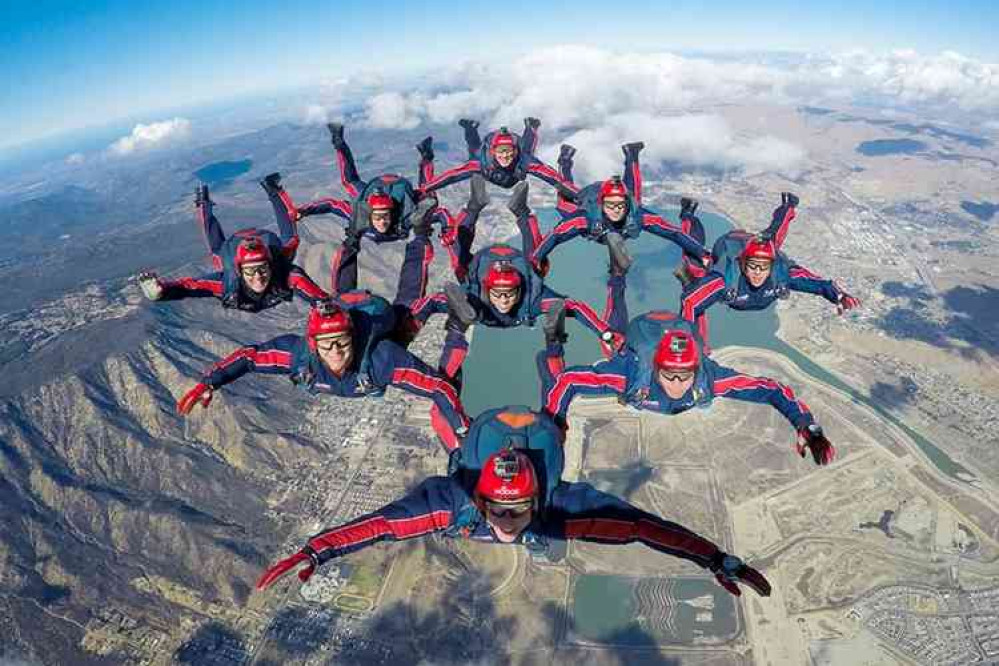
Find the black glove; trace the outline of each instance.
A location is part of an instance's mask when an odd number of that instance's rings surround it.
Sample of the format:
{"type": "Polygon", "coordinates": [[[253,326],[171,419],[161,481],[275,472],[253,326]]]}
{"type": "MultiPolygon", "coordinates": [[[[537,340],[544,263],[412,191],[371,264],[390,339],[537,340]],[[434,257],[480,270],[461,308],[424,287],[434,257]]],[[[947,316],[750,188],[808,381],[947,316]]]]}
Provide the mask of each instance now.
{"type": "Polygon", "coordinates": [[[328,123],[327,127],[331,136],[331,143],[336,148],[342,148],[346,145],[344,139],[344,125],[340,123],[328,123]]]}

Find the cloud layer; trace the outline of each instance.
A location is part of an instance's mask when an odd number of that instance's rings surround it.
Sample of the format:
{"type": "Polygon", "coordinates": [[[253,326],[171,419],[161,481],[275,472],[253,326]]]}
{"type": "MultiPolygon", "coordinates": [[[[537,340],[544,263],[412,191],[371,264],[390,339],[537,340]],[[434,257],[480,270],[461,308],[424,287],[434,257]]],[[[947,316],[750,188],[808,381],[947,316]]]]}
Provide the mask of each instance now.
{"type": "MultiPolygon", "coordinates": [[[[412,129],[424,122],[452,124],[462,117],[480,118],[484,127],[506,125],[517,129],[525,116],[542,117],[547,138],[559,132],[586,154],[583,176],[593,177],[620,169],[620,142],[642,139],[647,143],[645,161],[673,161],[695,166],[750,169],[793,169],[805,155],[799,147],[772,136],[736,134],[722,117],[710,111],[720,104],[754,102],[786,104],[849,104],[880,105],[886,108],[921,107],[942,112],[999,114],[999,65],[986,64],[949,52],[927,57],[910,50],[878,55],[860,51],[834,55],[759,54],[727,59],[682,56],[669,53],[618,53],[584,46],[561,46],[539,49],[517,60],[499,64],[467,63],[440,73],[432,83],[404,91],[382,92],[366,99],[362,121],[372,128],[412,129]]],[[[557,147],[544,145],[541,153],[551,157],[557,147]]]]}
{"type": "Polygon", "coordinates": [[[111,154],[121,156],[174,144],[184,140],[190,135],[191,124],[189,120],[179,117],[168,120],[149,124],[137,124],[130,134],[117,140],[108,147],[111,154]]]}

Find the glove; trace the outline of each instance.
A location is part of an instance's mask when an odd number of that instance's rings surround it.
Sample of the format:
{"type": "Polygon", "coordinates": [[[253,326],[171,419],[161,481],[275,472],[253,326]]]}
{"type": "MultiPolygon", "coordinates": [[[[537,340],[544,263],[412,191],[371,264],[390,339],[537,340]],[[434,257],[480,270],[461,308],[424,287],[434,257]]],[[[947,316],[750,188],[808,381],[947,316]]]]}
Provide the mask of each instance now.
{"type": "Polygon", "coordinates": [[[297,575],[301,582],[307,582],[319,565],[315,552],[311,547],[307,546],[300,551],[282,560],[267,569],[257,582],[255,587],[259,590],[264,590],[290,571],[302,564],[308,562],[308,566],[298,571],[297,575]]]}
{"type": "Polygon", "coordinates": [[[741,591],[738,585],[740,583],[750,586],[759,596],[768,597],[771,593],[771,585],[759,571],[747,565],[740,558],[719,551],[710,567],[720,585],[734,596],[741,596],[741,591]]]}
{"type": "Polygon", "coordinates": [[[606,344],[612,348],[614,352],[619,353],[622,351],[625,345],[625,336],[615,331],[609,330],[601,334],[601,340],[606,344]]]}
{"type": "Polygon", "coordinates": [[[781,192],[781,201],[782,205],[788,205],[792,207],[796,207],[799,203],[799,197],[792,193],[788,192],[781,192]]]}
{"type": "Polygon", "coordinates": [[[328,123],[327,127],[331,136],[331,143],[336,148],[342,148],[346,145],[344,139],[344,126],[340,123],[328,123]]]}
{"type": "Polygon", "coordinates": [[[525,128],[530,129],[536,130],[541,126],[541,121],[537,118],[532,117],[528,117],[524,119],[525,128]]]}
{"type": "Polygon", "coordinates": [[[162,297],[164,289],[162,284],[155,273],[151,272],[141,272],[137,277],[138,283],[143,293],[148,300],[157,301],[162,297]]]}
{"type": "Polygon", "coordinates": [[[479,126],[479,122],[475,120],[467,119],[460,119],[458,124],[463,128],[476,130],[479,126]]]}
{"type": "Polygon", "coordinates": [[[433,146],[433,138],[429,136],[421,141],[416,147],[423,161],[433,161],[435,157],[433,146]]]}
{"type": "Polygon", "coordinates": [[[821,427],[815,424],[798,429],[795,444],[795,448],[799,456],[804,458],[806,454],[806,448],[810,451],[816,464],[821,465],[826,465],[832,462],[836,456],[836,449],[825,436],[821,427]]]}
{"type": "Polygon", "coordinates": [[[546,277],[550,269],[550,261],[546,258],[538,262],[532,260],[531,264],[536,274],[543,278],[546,277]]]}
{"type": "Polygon", "coordinates": [[[835,285],[838,293],[838,301],[836,305],[837,314],[842,315],[845,311],[859,307],[861,304],[860,300],[843,290],[840,284],[836,281],[835,285]]]}
{"type": "Polygon", "coordinates": [[[681,218],[687,216],[692,216],[694,215],[699,204],[697,200],[683,196],[680,201],[681,205],[681,212],[680,214],[681,218]]]}
{"type": "Polygon", "coordinates": [[[200,381],[180,399],[177,404],[177,414],[186,415],[190,414],[196,404],[200,402],[203,408],[207,408],[212,400],[213,390],[210,386],[200,381]]]}

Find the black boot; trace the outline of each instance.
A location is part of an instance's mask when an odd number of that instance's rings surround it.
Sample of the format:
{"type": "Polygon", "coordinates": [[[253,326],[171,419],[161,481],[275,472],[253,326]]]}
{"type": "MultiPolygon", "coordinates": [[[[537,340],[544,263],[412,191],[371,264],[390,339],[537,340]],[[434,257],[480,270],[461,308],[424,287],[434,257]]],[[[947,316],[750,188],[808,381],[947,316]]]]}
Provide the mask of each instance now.
{"type": "Polygon", "coordinates": [[[608,232],[604,238],[608,248],[612,275],[625,275],[629,269],[633,262],[626,248],[624,238],[619,234],[615,232],[608,232]]]}
{"type": "Polygon", "coordinates": [[[681,197],[680,201],[681,207],[681,211],[680,216],[681,218],[689,216],[693,216],[696,212],[698,205],[697,200],[687,197],[681,197]]]}
{"type": "Polygon", "coordinates": [[[281,178],[280,173],[277,172],[266,175],[259,183],[268,195],[273,195],[279,193],[282,189],[280,184],[281,178]]]}
{"type": "Polygon", "coordinates": [[[644,149],[645,145],[643,142],[636,142],[623,145],[622,149],[626,157],[637,160],[640,152],[644,149]]]}
{"type": "Polygon", "coordinates": [[[326,125],[331,136],[331,142],[335,148],[340,148],[345,145],[344,136],[344,125],[340,123],[329,123],[326,125]]]}
{"type": "Polygon", "coordinates": [[[450,283],[444,286],[444,291],[448,304],[448,324],[452,326],[453,330],[459,330],[463,332],[477,320],[477,314],[469,299],[468,294],[463,287],[456,283],[450,283]]]}
{"type": "Polygon", "coordinates": [[[566,312],[564,299],[556,299],[551,305],[545,315],[543,323],[543,328],[546,346],[551,345],[556,343],[563,344],[567,341],[567,336],[565,330],[565,320],[566,312]]]}
{"type": "Polygon", "coordinates": [[[435,157],[433,146],[433,140],[432,136],[428,136],[415,146],[416,147],[423,161],[434,161],[435,157]]]}
{"type": "Polygon", "coordinates": [[[490,202],[490,198],[487,191],[485,178],[481,174],[477,173],[470,178],[470,195],[466,206],[470,214],[476,215],[486,208],[490,202]]]}
{"type": "Polygon", "coordinates": [[[436,197],[428,196],[421,200],[417,205],[410,217],[411,221],[411,229],[415,235],[429,236],[432,230],[431,225],[434,211],[436,210],[438,203],[436,197]]]}
{"type": "Polygon", "coordinates": [[[528,216],[531,212],[527,202],[529,191],[529,183],[525,180],[517,183],[512,190],[507,206],[510,211],[518,219],[528,216]]]}
{"type": "Polygon", "coordinates": [[[573,160],[576,150],[574,147],[568,144],[562,144],[560,147],[560,153],[558,159],[558,164],[562,164],[566,162],[571,164],[573,160]]]}
{"type": "Polygon", "coordinates": [[[209,193],[209,187],[203,184],[196,187],[195,196],[195,206],[200,207],[207,204],[212,204],[209,193]]]}

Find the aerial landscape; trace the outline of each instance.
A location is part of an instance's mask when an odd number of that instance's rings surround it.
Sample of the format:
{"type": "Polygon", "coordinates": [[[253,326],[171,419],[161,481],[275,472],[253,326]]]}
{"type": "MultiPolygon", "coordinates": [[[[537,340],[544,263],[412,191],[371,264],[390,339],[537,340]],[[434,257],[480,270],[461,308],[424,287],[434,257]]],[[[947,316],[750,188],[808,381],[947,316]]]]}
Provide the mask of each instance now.
{"type": "MultiPolygon", "coordinates": [[[[832,44],[820,54],[783,42],[726,52],[588,42],[570,29],[558,43],[423,62],[420,74],[392,63],[309,62],[310,86],[293,76],[283,89],[229,88],[212,102],[154,103],[89,123],[23,115],[23,140],[0,144],[0,327],[0,665],[557,664],[688,664],[726,666],[999,664],[999,198],[999,67],[994,49],[958,56],[961,44],[919,43],[909,32],[886,54],[832,44]],[[730,595],[703,566],[647,547],[557,539],[512,547],[441,533],[338,555],[301,582],[292,576],[256,590],[261,573],[320,532],[377,511],[453,466],[427,397],[391,385],[383,397],[329,398],[261,373],[215,389],[211,407],[179,415],[176,402],[235,349],[304,331],[311,306],[300,298],[260,312],[220,307],[215,298],[149,302],[137,277],[148,270],[171,279],[212,271],[194,204],[196,188],[207,186],[224,232],[251,227],[278,231],[261,180],[275,171],[295,203],[346,197],[326,124],[343,122],[362,177],[394,172],[417,182],[420,140],[433,135],[438,174],[468,159],[460,118],[518,131],[528,117],[540,118],[538,159],[555,165],[562,143],[576,146],[576,183],[585,184],[622,173],[621,145],[643,140],[641,203],[669,220],[681,219],[681,197],[696,199],[710,244],[730,229],[763,230],[783,192],[801,199],[781,252],[860,299],[861,306],[841,313],[825,299],[798,293],[756,313],[715,306],[710,313],[711,360],[792,387],[837,450],[827,465],[795,454],[795,429],[770,404],[718,399],[709,408],[662,414],[610,397],[579,397],[566,416],[563,481],[585,483],[701,535],[767,577],[773,592],[730,595]]],[[[544,406],[535,355],[548,340],[541,318],[512,332],[475,324],[457,386],[469,418],[501,405],[544,406]]],[[[680,308],[679,248],[650,233],[629,241],[628,313],[680,308]]],[[[554,250],[544,283],[603,312],[608,250],[580,239],[554,250]]],[[[346,224],[332,214],[299,218],[296,263],[328,292],[346,224]]],[[[402,243],[364,243],[358,259],[361,287],[392,300],[406,253],[402,243]]],[[[473,247],[521,242],[510,190],[491,185],[473,247]]],[[[407,349],[434,370],[454,331],[451,317],[430,317],[407,349]]],[[[566,364],[587,366],[602,358],[597,337],[574,320],[567,324],[566,364]]],[[[532,178],[527,200],[546,234],[558,224],[556,188],[532,178]]],[[[434,229],[427,293],[456,281],[448,253],[434,229]]],[[[439,189],[439,204],[457,212],[470,198],[468,183],[439,189]]],[[[30,100],[29,61],[9,61],[19,72],[18,103],[30,100]]],[[[46,23],[21,15],[26,36],[46,23]]],[[[109,8],[86,20],[108,20],[125,10],[109,8]]]]}

